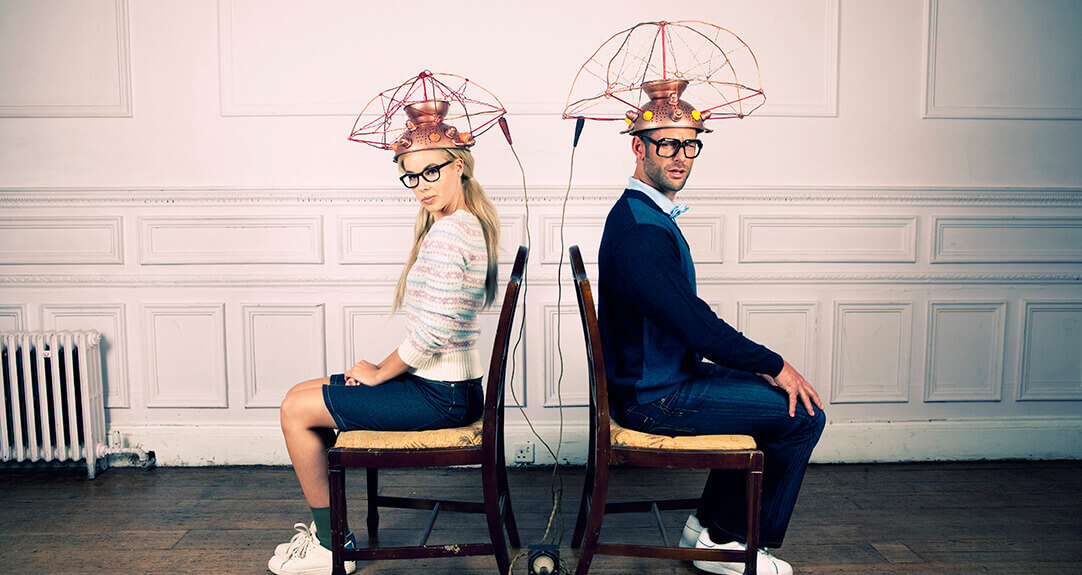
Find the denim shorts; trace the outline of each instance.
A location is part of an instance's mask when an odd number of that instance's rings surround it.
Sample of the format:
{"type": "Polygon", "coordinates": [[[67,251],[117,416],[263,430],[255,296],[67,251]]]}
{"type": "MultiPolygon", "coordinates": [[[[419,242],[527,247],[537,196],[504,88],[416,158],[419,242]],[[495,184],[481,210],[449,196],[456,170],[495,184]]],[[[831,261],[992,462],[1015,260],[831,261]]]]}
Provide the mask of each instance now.
{"type": "Polygon", "coordinates": [[[469,425],[479,419],[485,408],[480,378],[454,382],[448,382],[425,379],[407,372],[380,385],[345,385],[344,373],[330,376],[330,384],[322,386],[324,401],[339,430],[412,431],[447,428],[469,425]]]}

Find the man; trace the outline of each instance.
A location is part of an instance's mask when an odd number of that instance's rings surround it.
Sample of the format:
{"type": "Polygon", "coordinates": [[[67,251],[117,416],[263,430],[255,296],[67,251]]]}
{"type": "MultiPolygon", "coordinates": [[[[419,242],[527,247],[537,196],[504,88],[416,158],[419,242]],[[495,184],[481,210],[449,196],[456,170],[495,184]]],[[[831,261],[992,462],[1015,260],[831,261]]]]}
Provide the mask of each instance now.
{"type": "MultiPolygon", "coordinates": [[[[707,116],[679,98],[687,82],[666,80],[645,83],[643,89],[651,99],[640,113],[630,112],[628,122],[637,166],[626,190],[608,214],[599,253],[599,322],[612,407],[618,423],[630,428],[661,435],[751,434],[765,455],[760,542],[764,548],[780,547],[793,510],[811,451],[820,437],[825,420],[820,399],[811,385],[783,357],[743,336],[713,313],[708,304],[697,296],[694,266],[689,248],[674,218],[687,207],[675,205],[676,193],[684,187],[703,144],[696,136],[707,131],[702,122],[707,116]]],[[[681,547],[744,549],[746,500],[743,476],[732,472],[712,471],[707,481],[696,513],[686,520],[681,547]]],[[[761,549],[758,554],[758,573],[792,574],[792,566],[761,549]]],[[[709,573],[743,574],[743,563],[695,561],[693,565],[709,573]]]]}

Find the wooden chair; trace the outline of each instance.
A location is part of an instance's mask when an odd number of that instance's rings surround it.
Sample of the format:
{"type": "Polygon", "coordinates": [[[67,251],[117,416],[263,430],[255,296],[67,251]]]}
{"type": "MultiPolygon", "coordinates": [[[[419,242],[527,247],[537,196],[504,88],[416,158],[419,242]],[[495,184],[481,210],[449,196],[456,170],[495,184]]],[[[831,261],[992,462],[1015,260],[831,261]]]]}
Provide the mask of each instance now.
{"type": "Polygon", "coordinates": [[[692,560],[745,562],[745,574],[755,575],[761,500],[763,453],[756,449],[753,437],[740,435],[719,435],[672,437],[649,434],[623,428],[610,418],[605,370],[598,325],[591,289],[578,246],[571,246],[570,256],[580,313],[584,331],[590,382],[589,448],[585,482],[571,547],[581,549],[576,575],[587,575],[595,554],[692,560]],[[746,470],[747,475],[747,551],[731,551],[673,547],[664,526],[661,510],[696,508],[699,498],[607,502],[610,467],[617,465],[659,468],[732,469],[746,470]],[[604,514],[651,511],[658,522],[664,546],[598,543],[604,514]]]}
{"type": "Polygon", "coordinates": [[[344,561],[486,555],[494,555],[501,574],[509,570],[509,552],[504,537],[505,528],[512,547],[520,547],[520,542],[508,491],[504,447],[504,388],[505,372],[514,316],[528,252],[527,248],[519,247],[504,298],[488,373],[484,412],[481,420],[470,426],[457,428],[414,432],[383,432],[359,430],[340,433],[334,447],[329,450],[330,503],[333,568],[334,575],[344,575],[344,561]],[[380,495],[378,491],[378,469],[383,468],[436,467],[480,464],[483,502],[429,499],[380,495]],[[345,468],[365,467],[367,471],[367,486],[369,547],[352,550],[344,550],[346,521],[345,468]],[[432,546],[426,544],[439,512],[443,511],[485,513],[491,541],[480,543],[461,543],[432,546]],[[417,546],[378,547],[379,507],[432,510],[417,546]]]}

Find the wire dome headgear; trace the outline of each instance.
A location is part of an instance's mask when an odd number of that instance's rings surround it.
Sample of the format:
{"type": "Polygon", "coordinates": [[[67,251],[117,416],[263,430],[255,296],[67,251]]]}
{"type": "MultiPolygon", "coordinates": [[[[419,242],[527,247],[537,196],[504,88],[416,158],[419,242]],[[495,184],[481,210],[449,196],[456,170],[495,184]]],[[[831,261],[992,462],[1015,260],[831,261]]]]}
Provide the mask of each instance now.
{"type": "Polygon", "coordinates": [[[745,117],[766,103],[757,61],[748,45],[729,30],[701,21],[660,22],[640,23],[613,36],[600,46],[580,69],[573,82],[563,115],[564,119],[625,120],[628,126],[622,133],[636,134],[643,131],[669,127],[689,127],[701,132],[712,132],[704,125],[707,120],[745,117]],[[611,99],[632,108],[623,113],[613,108],[611,99]],[[697,108],[681,98],[686,94],[704,106],[697,108]]]}
{"type": "Polygon", "coordinates": [[[475,139],[502,119],[506,111],[495,95],[468,79],[454,74],[434,73],[426,70],[397,86],[381,92],[364,107],[356,120],[349,139],[394,152],[393,160],[406,153],[428,149],[468,149],[476,143],[475,139]],[[380,113],[375,119],[364,123],[366,113],[380,113]]]}

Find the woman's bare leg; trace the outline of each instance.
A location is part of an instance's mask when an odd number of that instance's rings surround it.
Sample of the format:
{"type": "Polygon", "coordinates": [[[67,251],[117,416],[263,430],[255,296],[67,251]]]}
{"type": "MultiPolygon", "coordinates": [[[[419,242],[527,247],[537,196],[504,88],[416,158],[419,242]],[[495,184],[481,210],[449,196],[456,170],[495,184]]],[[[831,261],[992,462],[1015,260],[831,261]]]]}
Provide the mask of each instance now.
{"type": "Polygon", "coordinates": [[[326,407],[323,396],[322,384],[327,378],[300,383],[289,391],[281,406],[281,424],[288,452],[309,507],[320,508],[329,507],[329,489],[327,471],[327,450],[333,445],[336,423],[326,407]]]}
{"type": "Polygon", "coordinates": [[[306,389],[317,388],[321,389],[323,385],[326,385],[330,383],[330,377],[323,377],[302,382],[295,385],[287,392],[287,396],[293,392],[306,389]]]}

